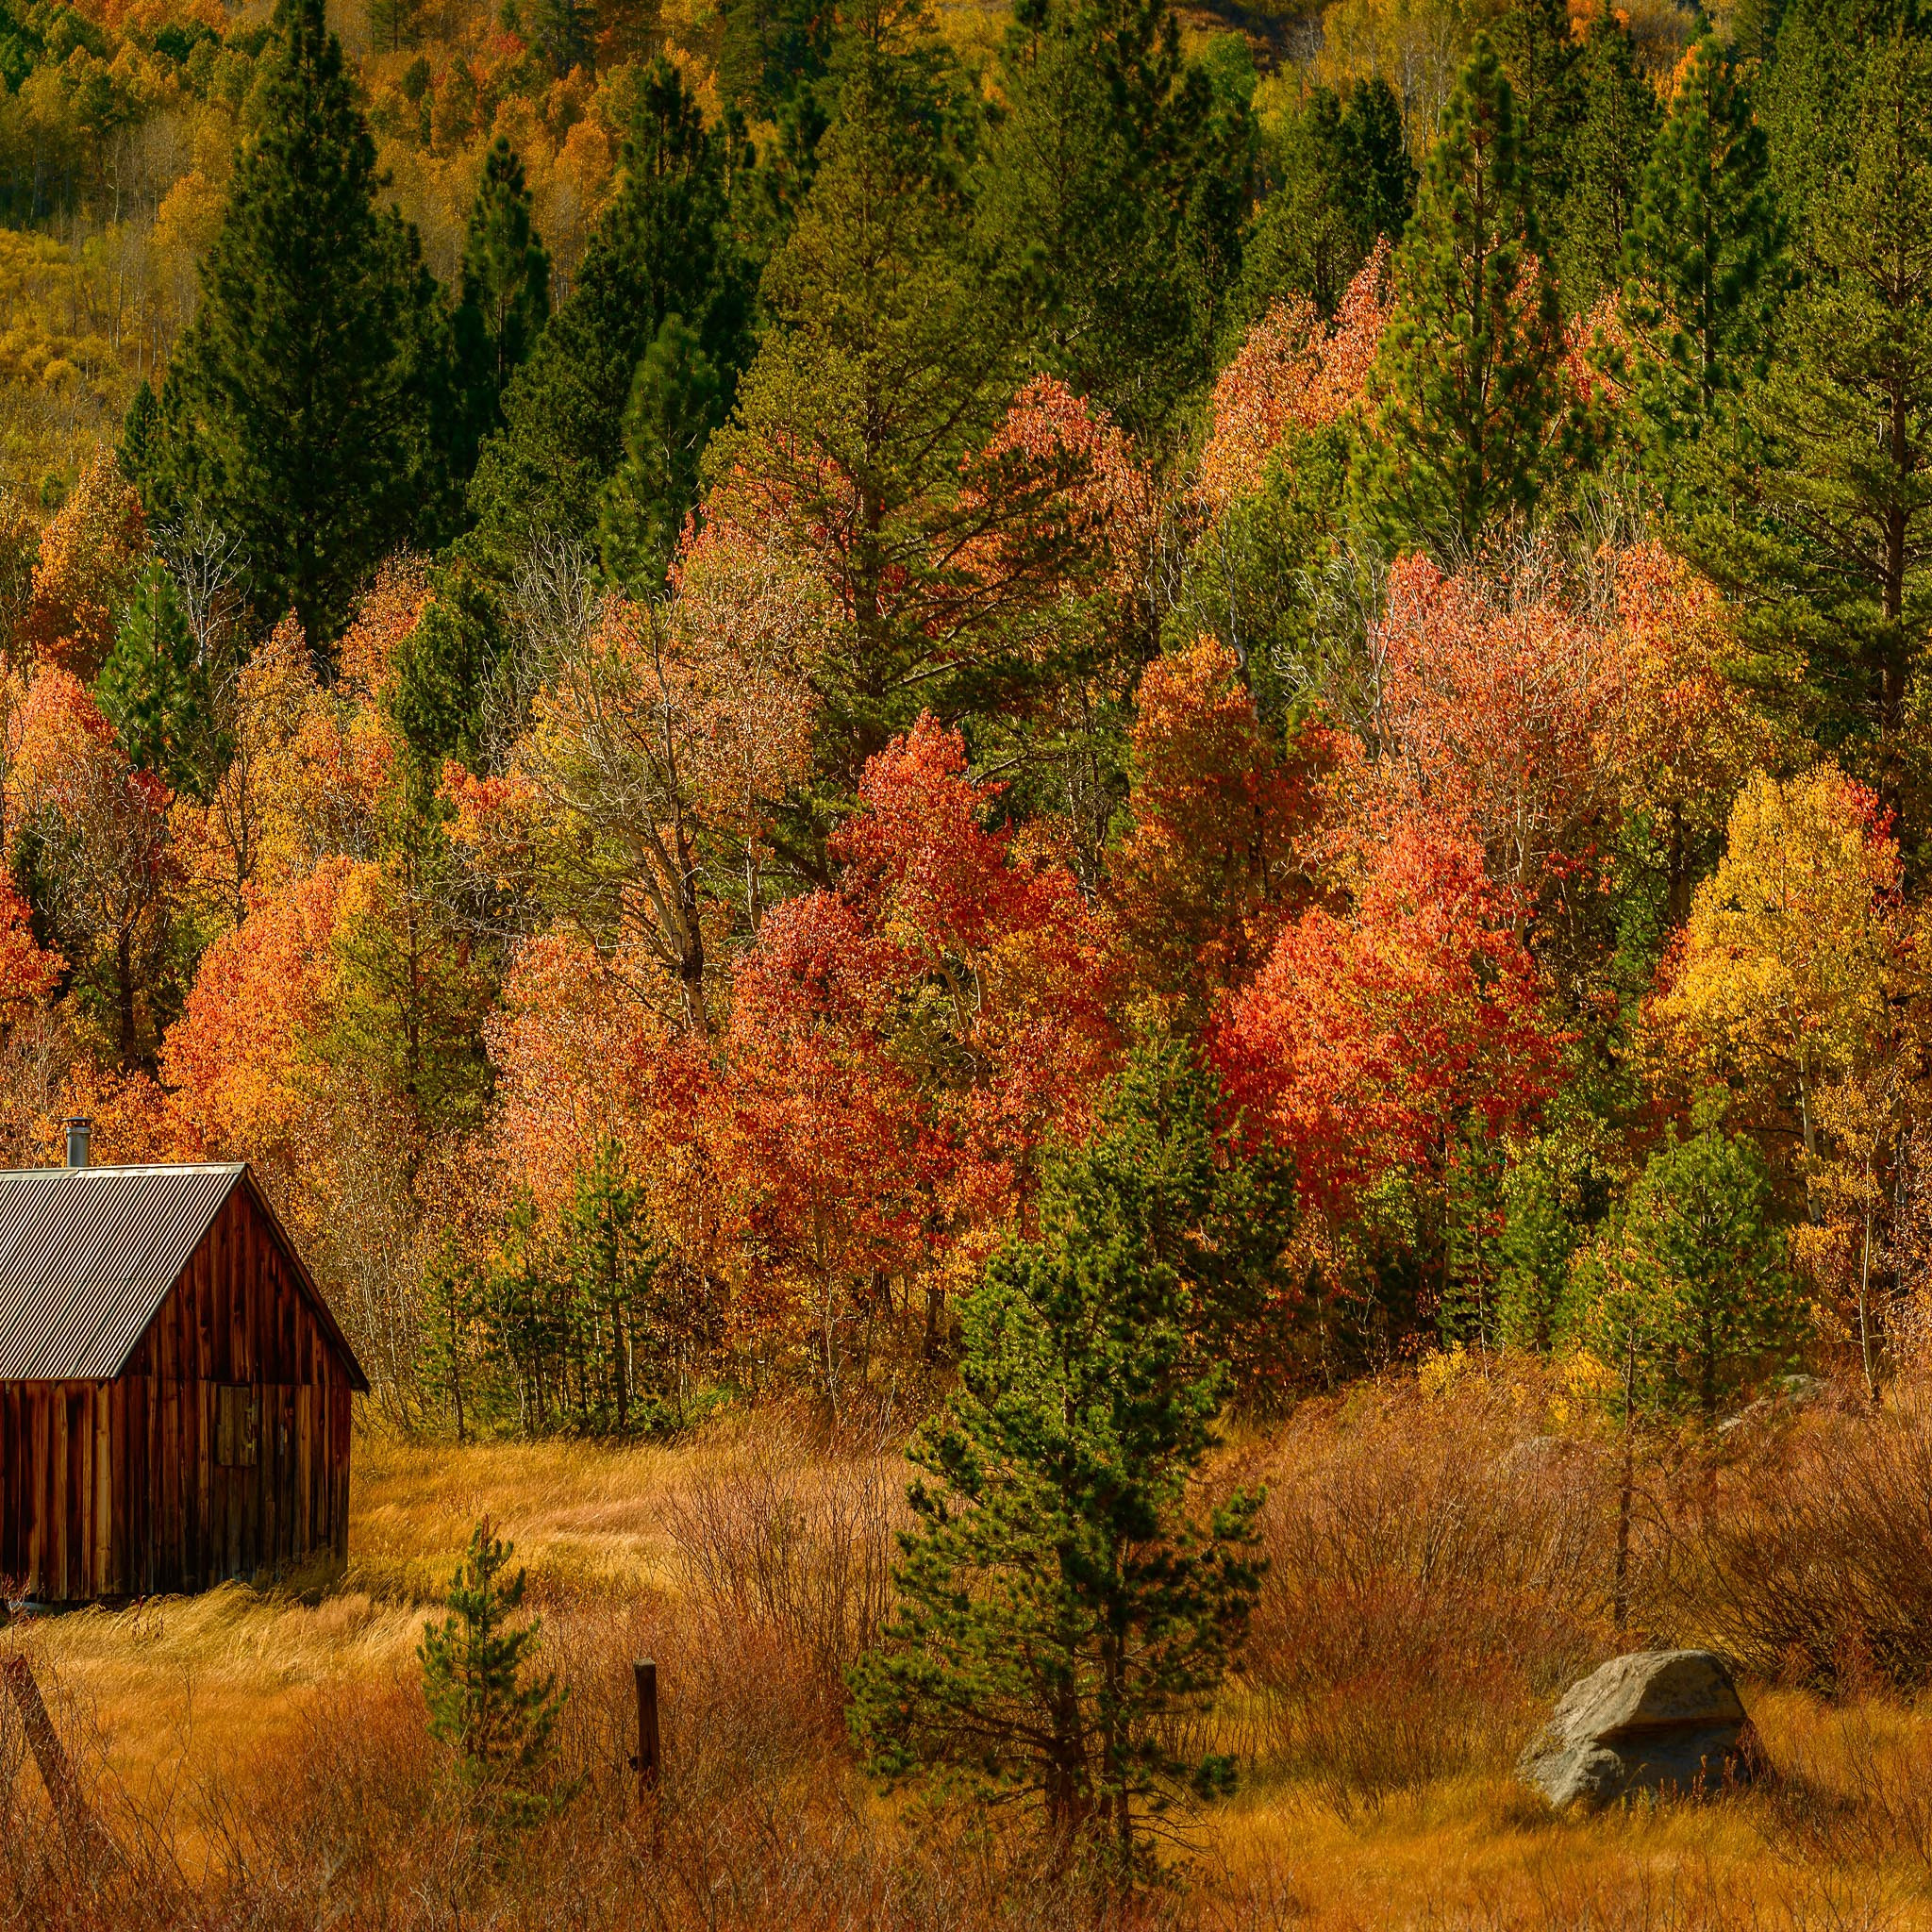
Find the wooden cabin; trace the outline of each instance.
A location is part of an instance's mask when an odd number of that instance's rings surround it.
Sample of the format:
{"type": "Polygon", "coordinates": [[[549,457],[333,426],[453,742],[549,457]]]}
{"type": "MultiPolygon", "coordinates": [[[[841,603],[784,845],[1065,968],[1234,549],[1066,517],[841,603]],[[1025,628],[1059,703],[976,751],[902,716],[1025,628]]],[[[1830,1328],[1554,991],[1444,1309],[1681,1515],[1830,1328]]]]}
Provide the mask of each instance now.
{"type": "Polygon", "coordinates": [[[67,1167],[0,1172],[0,1593],[57,1604],[192,1591],[229,1579],[336,1574],[346,1561],[352,1391],[367,1391],[366,1379],[290,1239],[243,1163],[89,1166],[85,1123],[70,1124],[67,1167]]]}

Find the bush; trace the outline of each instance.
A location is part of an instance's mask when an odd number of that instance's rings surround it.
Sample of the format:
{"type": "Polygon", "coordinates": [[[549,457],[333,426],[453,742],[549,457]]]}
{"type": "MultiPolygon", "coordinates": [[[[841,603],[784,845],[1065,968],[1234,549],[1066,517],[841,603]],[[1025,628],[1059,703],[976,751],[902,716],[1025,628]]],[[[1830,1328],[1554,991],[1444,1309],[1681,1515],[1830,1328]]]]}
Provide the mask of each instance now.
{"type": "Polygon", "coordinates": [[[906,1521],[904,1463],[882,1449],[815,1456],[798,1433],[767,1420],[713,1448],[697,1477],[675,1496],[669,1521],[687,1597],[724,1641],[745,1643],[750,1632],[805,1670],[824,1702],[827,1723],[841,1730],[846,1671],[876,1640],[891,1607],[894,1530],[906,1521]]]}
{"type": "Polygon", "coordinates": [[[1523,1433],[1523,1417],[1506,1393],[1465,1385],[1441,1398],[1403,1391],[1349,1419],[1325,1407],[1308,1411],[1271,1462],[1262,1536],[1269,1567],[1252,1624],[1245,1673],[1274,1697],[1279,1724],[1274,1746],[1286,1766],[1312,1776],[1326,1800],[1343,1814],[1463,1769],[1506,1763],[1543,1703],[1608,1649],[1608,1528],[1615,1511],[1611,1473],[1591,1445],[1523,1433]]]}
{"type": "Polygon", "coordinates": [[[1890,1408],[1747,1424],[1757,1440],[1688,1498],[1677,1527],[1687,1556],[1679,1600],[1682,1618],[1759,1674],[1834,1689],[1875,1674],[1901,1689],[1932,1687],[1932,1391],[1907,1387],[1890,1408]]]}

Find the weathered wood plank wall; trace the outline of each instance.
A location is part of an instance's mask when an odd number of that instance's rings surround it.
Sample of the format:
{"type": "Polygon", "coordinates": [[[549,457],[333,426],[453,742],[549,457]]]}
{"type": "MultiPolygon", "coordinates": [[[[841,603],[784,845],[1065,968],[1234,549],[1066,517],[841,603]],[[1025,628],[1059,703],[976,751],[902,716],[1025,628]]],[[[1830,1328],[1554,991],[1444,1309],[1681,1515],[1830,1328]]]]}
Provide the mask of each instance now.
{"type": "Polygon", "coordinates": [[[270,1226],[243,1188],[234,1190],[119,1378],[111,1383],[0,1382],[0,1577],[48,1602],[203,1590],[229,1577],[341,1565],[346,1560],[351,1407],[349,1373],[316,1320],[270,1226]]]}

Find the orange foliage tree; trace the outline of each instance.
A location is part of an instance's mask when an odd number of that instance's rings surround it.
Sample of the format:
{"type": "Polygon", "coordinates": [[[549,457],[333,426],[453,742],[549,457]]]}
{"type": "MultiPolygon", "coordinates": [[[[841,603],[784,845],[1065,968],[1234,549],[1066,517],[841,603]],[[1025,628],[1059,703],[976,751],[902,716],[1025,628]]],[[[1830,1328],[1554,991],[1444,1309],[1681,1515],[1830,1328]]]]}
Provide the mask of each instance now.
{"type": "Polygon", "coordinates": [[[891,1284],[916,1276],[932,1225],[930,1204],[940,1157],[915,1081],[890,1051],[891,976],[879,941],[853,908],[833,893],[817,892],[774,910],[736,974],[715,1138],[726,1198],[742,1241],[771,1271],[762,1285],[771,1321],[783,1319],[783,1298],[808,1311],[824,1391],[838,1413],[848,1333],[859,1337],[857,1373],[863,1377],[865,1343],[891,1314],[891,1284]]]}
{"type": "Polygon", "coordinates": [[[50,667],[41,670],[8,722],[10,747],[8,768],[9,860],[18,861],[24,839],[32,841],[38,870],[46,882],[51,923],[72,965],[101,981],[111,1014],[110,1038],[124,1066],[136,1065],[151,1048],[158,1030],[149,1002],[167,961],[168,928],[179,878],[170,830],[170,795],[158,777],[132,768],[91,694],[69,672],[50,667]]]}
{"type": "Polygon", "coordinates": [[[1318,869],[1309,841],[1327,816],[1324,782],[1336,758],[1336,735],[1317,723],[1295,724],[1285,750],[1261,723],[1233,651],[1206,636],[1186,650],[1158,659],[1142,675],[1129,745],[1131,829],[1109,858],[1108,890],[1137,981],[1151,991],[1179,998],[1196,1020],[1215,996],[1254,976],[1285,921],[1306,908],[1318,891],[1318,869]]]}
{"type": "Polygon", "coordinates": [[[738,970],[720,1053],[720,1182],[741,1214],[745,1241],[805,1291],[827,1390],[836,1385],[843,1334],[859,1347],[924,1285],[926,1341],[934,1341],[947,1287],[974,1268],[1008,1227],[1032,1183],[1038,1151],[1050,1133],[1076,1131],[1119,1047],[1109,1016],[1114,969],[1109,929],[1086,905],[1066,867],[988,822],[999,791],[970,777],[959,734],[925,719],[866,766],[859,810],[836,840],[840,886],[774,908],[738,970]]]}
{"type": "Polygon", "coordinates": [[[1324,327],[1313,303],[1299,295],[1276,303],[1253,328],[1217,379],[1210,406],[1210,431],[1201,460],[1200,490],[1210,511],[1218,513],[1237,498],[1258,489],[1272,455],[1294,435],[1331,425],[1358,402],[1388,320],[1390,245],[1383,238],[1349,285],[1332,325],[1324,327]]]}
{"type": "Polygon", "coordinates": [[[65,962],[33,939],[30,910],[5,866],[0,864],[0,1160],[15,1165],[34,1164],[41,1155],[47,1097],[57,1073],[58,1057],[54,1052],[45,1003],[57,987],[65,962]]]}
{"type": "Polygon", "coordinates": [[[1542,1013],[1539,977],[1473,844],[1405,823],[1374,854],[1347,914],[1313,908],[1283,933],[1257,980],[1225,1004],[1213,1036],[1212,1054],[1233,1103],[1244,1112],[1252,1131],[1268,1135],[1293,1153],[1304,1200],[1332,1221],[1346,1221],[1359,1209],[1364,1191],[1401,1172],[1440,1187],[1457,1135],[1474,1124],[1492,1134],[1527,1115],[1555,1090],[1560,1039],[1542,1013]]]}
{"type": "Polygon", "coordinates": [[[1082,1126],[1091,1095],[1112,1066],[1120,1044],[1109,1016],[1117,974],[1111,926],[1089,906],[1064,863],[987,820],[997,808],[1001,788],[970,778],[962,736],[927,716],[868,764],[860,787],[861,808],[835,840],[844,895],[866,912],[890,952],[882,958],[905,1008],[906,1053],[920,1064],[930,1091],[944,1094],[961,1144],[991,1168],[1003,1193],[1025,1186],[1042,1135],[1082,1126]]]}
{"type": "Polygon", "coordinates": [[[1474,572],[1449,576],[1424,556],[1399,558],[1389,578],[1386,613],[1370,637],[1377,670],[1377,701],[1369,724],[1374,758],[1358,761],[1355,776],[1374,814],[1413,815],[1475,842],[1519,931],[1573,881],[1588,891],[1613,829],[1619,787],[1614,730],[1626,686],[1626,654],[1621,635],[1576,608],[1558,582],[1550,558],[1530,551],[1507,578],[1487,580],[1474,572]]]}
{"type": "Polygon", "coordinates": [[[204,954],[179,1019],[169,1030],[160,1062],[163,1079],[174,1091],[185,1135],[210,1154],[245,1157],[291,1177],[308,1147],[307,1130],[321,1074],[314,1045],[326,1028],[332,944],[354,860],[339,857],[321,863],[310,875],[271,895],[260,893],[238,928],[216,939],[204,954]]]}
{"type": "Polygon", "coordinates": [[[138,493],[124,480],[112,452],[103,451],[92,461],[41,537],[24,630],[28,648],[41,661],[91,683],[113,647],[116,609],[131,584],[147,552],[143,515],[138,493]]]}

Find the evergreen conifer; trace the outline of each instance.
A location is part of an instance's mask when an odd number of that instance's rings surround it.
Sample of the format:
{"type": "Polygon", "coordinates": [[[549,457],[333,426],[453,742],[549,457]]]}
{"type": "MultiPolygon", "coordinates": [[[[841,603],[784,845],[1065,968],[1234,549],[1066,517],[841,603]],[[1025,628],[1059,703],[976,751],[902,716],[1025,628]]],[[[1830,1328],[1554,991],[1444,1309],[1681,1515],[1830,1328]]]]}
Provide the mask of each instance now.
{"type": "Polygon", "coordinates": [[[157,774],[174,790],[204,797],[216,777],[208,680],[177,587],[163,563],[152,560],[144,567],[119,619],[114,644],[97,679],[94,695],[136,768],[157,774]]]}
{"type": "Polygon", "coordinates": [[[1241,1637],[1261,1571],[1253,1552],[1259,1495],[1238,1491],[1205,1523],[1189,1509],[1189,1482],[1212,1445],[1227,1372],[1203,1340],[1203,1313],[1183,1264],[1181,1239],[1215,1173],[1210,1090],[1173,1048],[1141,1049],[1090,1144],[1051,1163],[1039,1198],[1039,1235],[998,1257],[961,1308],[965,1346],[958,1391],[910,1452],[923,1475],[908,1492],[917,1525],[903,1541],[899,1607],[883,1642],[854,1673],[853,1725],[874,1773],[889,1780],[949,1769],[992,1795],[1034,1795],[1061,1842],[1091,1835],[1127,1862],[1141,1850],[1149,1815],[1227,1788],[1232,1763],[1191,1742],[1182,1719],[1209,1702],[1241,1637]]]}
{"type": "Polygon", "coordinates": [[[145,483],[170,505],[198,498],[215,521],[238,539],[254,604],[267,621],[292,608],[313,649],[325,651],[341,627],[365,574],[412,528],[425,500],[423,467],[430,446],[429,400],[423,391],[423,275],[399,218],[378,219],[375,150],[320,0],[283,0],[248,128],[238,154],[222,228],[202,264],[202,306],[178,348],[162,398],[160,445],[145,483]]]}
{"type": "Polygon", "coordinates": [[[693,329],[675,313],[667,316],[637,370],[624,421],[625,461],[605,490],[600,511],[600,549],[606,575],[644,597],[659,591],[676,547],[683,520],[697,498],[699,461],[710,437],[724,420],[724,385],[693,329]]]}
{"type": "Polygon", "coordinates": [[[426,1628],[419,1652],[431,1733],[457,1751],[461,1771],[479,1797],[514,1822],[526,1822],[552,1807],[560,1793],[543,1789],[543,1778],[555,1757],[555,1728],[568,1695],[552,1675],[538,1676],[530,1669],[541,1642],[541,1620],[514,1623],[526,1589],[525,1572],[503,1575],[514,1549],[492,1535],[487,1515],[475,1526],[465,1557],[449,1585],[446,1620],[426,1628]]]}
{"type": "Polygon", "coordinates": [[[965,174],[973,108],[956,62],[920,38],[902,34],[891,16],[855,49],[834,123],[793,232],[770,264],[762,290],[772,320],[731,421],[706,452],[709,478],[748,477],[798,506],[803,520],[839,532],[847,543],[841,568],[849,620],[828,642],[817,677],[826,702],[820,728],[824,765],[839,784],[855,785],[864,761],[935,699],[914,667],[937,665],[923,607],[907,591],[930,585],[947,552],[943,525],[957,500],[961,468],[1001,422],[1018,375],[1014,341],[978,279],[965,174]]]}
{"type": "Polygon", "coordinates": [[[144,375],[137,386],[123,421],[116,457],[122,475],[129,481],[138,484],[153,466],[160,412],[159,403],[148,379],[144,375]]]}
{"type": "Polygon", "coordinates": [[[596,1366],[597,1407],[605,1411],[603,1420],[622,1436],[632,1426],[639,1334],[656,1269],[656,1254],[643,1219],[643,1192],[629,1172],[621,1144],[608,1136],[601,1139],[591,1165],[580,1175],[563,1213],[561,1228],[580,1315],[588,1331],[586,1354],[596,1366]]]}
{"type": "Polygon", "coordinates": [[[1860,128],[1846,171],[1815,200],[1801,252],[1809,273],[1785,307],[1778,352],[1746,396],[1754,456],[1740,492],[1724,491],[1690,528],[1690,548],[1706,570],[1745,601],[1754,634],[1804,661],[1814,715],[1827,739],[1878,744],[1886,787],[1896,798],[1909,685],[1932,618],[1932,46],[1900,36],[1874,49],[1859,71],[1860,128]]]}
{"type": "Polygon", "coordinates": [[[1521,192],[1546,236],[1555,233],[1573,174],[1574,132],[1582,111],[1580,63],[1582,51],[1572,33],[1566,0],[1509,0],[1489,31],[1509,85],[1518,143],[1517,164],[1521,192]]]}
{"type": "Polygon", "coordinates": [[[523,0],[522,14],[533,44],[543,56],[556,77],[564,78],[575,69],[593,65],[597,14],[590,0],[523,0]]]}
{"type": "Polygon", "coordinates": [[[1306,294],[1324,316],[1332,314],[1359,261],[1357,227],[1344,193],[1341,131],[1342,103],[1333,89],[1317,83],[1298,109],[1285,110],[1270,146],[1270,163],[1276,179],[1257,208],[1243,238],[1241,277],[1226,320],[1224,351],[1231,354],[1243,333],[1279,300],[1295,293],[1306,294]]]}
{"type": "Polygon", "coordinates": [[[1790,1364],[1807,1330],[1807,1315],[1802,1291],[1787,1264],[1771,1176],[1753,1145],[1709,1124],[1689,1141],[1674,1141],[1651,1156],[1624,1208],[1576,1267],[1576,1332],[1605,1364],[1631,1363],[1637,1399],[1645,1407],[1696,1410],[1714,1424],[1721,1406],[1757,1371],[1790,1364]]]}
{"type": "Polygon", "coordinates": [[[1337,126],[1338,190],[1360,257],[1366,257],[1381,238],[1399,244],[1414,207],[1419,175],[1409,157],[1400,104],[1388,83],[1377,75],[1353,83],[1337,126]]]}
{"type": "Polygon", "coordinates": [[[1492,525],[1529,515],[1562,463],[1579,452],[1585,425],[1566,403],[1563,335],[1554,274],[1525,272],[1541,238],[1525,193],[1510,84],[1488,38],[1479,34],[1448,104],[1397,269],[1398,299],[1369,381],[1373,421],[1350,486],[1371,526],[1391,546],[1437,545],[1454,553],[1474,549],[1492,525]]]}
{"type": "Polygon", "coordinates": [[[433,1251],[423,1277],[424,1339],[419,1371],[425,1392],[447,1405],[458,1445],[466,1441],[476,1412],[476,1335],[482,1290],[475,1271],[462,1253],[453,1232],[446,1231],[433,1251]]]}
{"type": "Polygon", "coordinates": [[[484,765],[482,733],[489,692],[502,662],[507,632],[506,618],[491,584],[461,557],[450,557],[440,570],[415,625],[396,649],[381,701],[409,750],[421,807],[428,808],[445,759],[454,758],[474,770],[484,765]]]}
{"type": "Polygon", "coordinates": [[[368,0],[366,14],[370,43],[378,53],[398,53],[415,46],[420,39],[423,0],[368,0]]]}
{"type": "Polygon", "coordinates": [[[1105,403],[1117,419],[1142,435],[1167,426],[1180,404],[1208,379],[1224,307],[1239,275],[1253,143],[1252,124],[1241,103],[1217,96],[1207,73],[1182,57],[1177,24],[1168,0],[1019,0],[1002,60],[1001,88],[1008,108],[992,134],[976,198],[983,232],[1042,366],[1105,403]]]}
{"type": "Polygon", "coordinates": [[[1593,23],[1583,47],[1578,73],[1581,109],[1572,141],[1568,191],[1562,204],[1556,250],[1566,305],[1574,313],[1587,313],[1602,296],[1622,288],[1624,240],[1634,219],[1644,175],[1661,118],[1656,93],[1638,67],[1632,40],[1626,27],[1606,16],[1593,23]]]}
{"type": "Polygon", "coordinates": [[[1227,319],[1227,336],[1236,338],[1280,298],[1294,291],[1308,296],[1324,315],[1332,315],[1351,279],[1380,237],[1399,243],[1413,208],[1417,175],[1407,155],[1399,106],[1385,81],[1374,78],[1353,84],[1345,103],[1330,89],[1317,84],[1300,111],[1290,115],[1273,151],[1279,180],[1257,207],[1243,242],[1241,285],[1227,319]]]}
{"type": "Polygon", "coordinates": [[[469,494],[485,550],[502,556],[544,532],[586,542],[595,539],[604,487],[625,460],[624,427],[638,368],[671,314],[681,316],[720,383],[720,408],[727,410],[752,347],[754,272],[732,215],[732,171],[741,163],[724,129],[707,128],[701,109],[674,65],[661,59],[641,77],[629,123],[618,192],[591,238],[574,288],[503,394],[504,428],[486,441],[469,494]]]}
{"type": "Polygon", "coordinates": [[[1623,310],[1631,340],[1630,382],[1652,474],[1670,495],[1683,494],[1677,479],[1682,450],[1734,420],[1734,398],[1767,358],[1783,283],[1785,230],[1771,186],[1764,136],[1756,120],[1746,79],[1730,52],[1708,36],[1691,48],[1647,169],[1638,208],[1625,238],[1626,296],[1623,310]]]}
{"type": "Polygon", "coordinates": [[[487,155],[467,225],[458,301],[451,324],[460,401],[461,441],[453,461],[464,481],[473,474],[482,441],[503,425],[502,396],[511,377],[529,357],[549,318],[549,258],[532,225],[532,205],[522,161],[506,138],[499,136],[487,155]]]}
{"type": "Polygon", "coordinates": [[[1756,88],[1768,146],[1773,187],[1780,208],[1796,232],[1807,225],[1816,201],[1848,170],[1862,118],[1860,82],[1868,54],[1897,37],[1918,41],[1932,33],[1932,12],[1918,0],[1757,0],[1757,9],[1732,25],[1739,59],[1760,51],[1768,56],[1756,88]]]}

